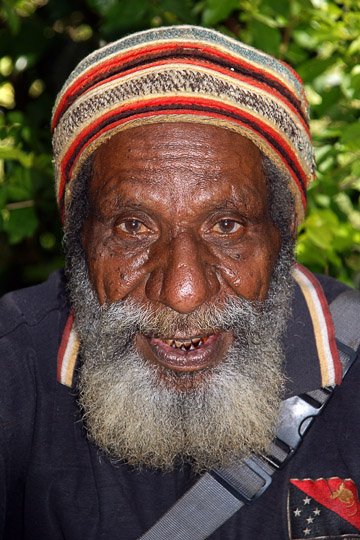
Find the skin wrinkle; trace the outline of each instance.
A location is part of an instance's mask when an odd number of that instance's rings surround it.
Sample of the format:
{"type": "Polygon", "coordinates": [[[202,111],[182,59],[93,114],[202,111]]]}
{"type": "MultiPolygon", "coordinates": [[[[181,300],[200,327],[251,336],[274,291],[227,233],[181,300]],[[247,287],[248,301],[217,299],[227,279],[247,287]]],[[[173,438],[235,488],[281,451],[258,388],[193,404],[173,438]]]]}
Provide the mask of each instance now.
{"type": "MultiPolygon", "coordinates": [[[[105,296],[105,303],[101,306],[93,292],[93,285],[98,293],[104,288],[104,276],[97,274],[96,283],[89,282],[87,266],[79,237],[83,222],[89,212],[86,184],[92,167],[90,161],[84,166],[74,187],[74,195],[65,226],[65,242],[67,253],[67,271],[71,301],[75,309],[75,323],[81,338],[82,367],[80,371],[79,396],[89,437],[114,460],[124,460],[137,467],[145,466],[170,470],[173,466],[190,460],[195,470],[204,470],[230,461],[236,452],[245,455],[251,451],[263,451],[271,440],[275,426],[283,382],[282,368],[284,359],[280,343],[281,336],[288,316],[292,284],[289,272],[293,258],[293,201],[285,182],[267,159],[260,159],[266,173],[265,191],[266,199],[265,209],[281,238],[281,251],[277,262],[271,249],[265,249],[262,260],[270,267],[269,288],[262,298],[245,299],[232,290],[251,280],[259,289],[258,276],[246,263],[248,251],[243,249],[239,254],[239,243],[227,245],[219,253],[220,260],[241,263],[241,275],[237,274],[236,267],[217,266],[210,268],[214,250],[209,248],[196,251],[196,244],[188,263],[196,266],[196,256],[207,263],[206,281],[215,277],[222,293],[208,298],[192,311],[178,312],[159,299],[163,287],[161,266],[150,269],[147,260],[151,255],[161,259],[164,255],[160,247],[148,246],[143,254],[129,245],[114,249],[110,241],[114,270],[107,283],[119,301],[105,296]],[[150,335],[174,335],[180,332],[190,335],[196,328],[213,332],[216,325],[232,337],[216,362],[203,370],[182,372],[166,369],[153,359],[148,358],[137,344],[139,331],[150,335]],[[145,266],[152,274],[152,296],[145,290],[145,297],[134,293],[138,289],[145,266]],[[134,276],[129,277],[126,267],[134,258],[134,276]]],[[[87,263],[97,268],[99,251],[95,247],[87,250],[87,263]]],[[[185,241],[195,244],[197,237],[185,229],[185,241]]],[[[174,269],[181,270],[181,258],[174,269]]],[[[260,243],[256,249],[264,249],[264,243],[260,243]]]]}
{"type": "MultiPolygon", "coordinates": [[[[231,290],[234,284],[230,282],[228,268],[233,258],[226,259],[222,249],[215,249],[216,242],[211,243],[197,242],[196,249],[204,254],[201,264],[193,266],[190,272],[184,262],[195,246],[191,240],[190,228],[200,227],[202,201],[208,199],[225,199],[235,187],[228,180],[233,177],[239,159],[242,167],[241,174],[245,180],[241,196],[246,199],[254,214],[262,217],[264,233],[247,220],[244,229],[245,233],[241,248],[247,252],[249,263],[253,258],[257,273],[261,273],[262,278],[252,281],[258,288],[247,295],[260,298],[265,296],[268,283],[266,275],[269,271],[264,268],[261,260],[269,261],[268,251],[275,254],[277,250],[275,229],[271,229],[267,212],[262,212],[264,192],[264,187],[252,188],[255,179],[247,180],[250,174],[257,178],[259,166],[257,162],[259,152],[253,144],[239,135],[211,126],[193,126],[185,124],[179,129],[179,125],[168,125],[149,130],[148,126],[133,129],[126,133],[126,140],[132,131],[134,149],[131,160],[135,160],[134,167],[143,170],[145,179],[151,173],[147,170],[148,156],[152,159],[153,145],[156,140],[156,152],[159,152],[158,138],[169,141],[175,136],[182,140],[181,148],[186,147],[191,155],[194,138],[206,148],[211,146],[215,162],[221,164],[223,179],[217,190],[207,188],[203,193],[201,191],[196,173],[192,172],[191,178],[181,175],[181,170],[168,171],[167,162],[170,150],[160,154],[158,161],[162,168],[168,172],[162,176],[150,176],[151,180],[138,183],[129,182],[126,178],[127,165],[121,157],[121,143],[124,138],[122,132],[103,145],[97,154],[99,162],[106,163],[106,167],[101,174],[95,175],[92,185],[92,199],[95,205],[100,206],[102,199],[95,178],[102,185],[106,175],[114,175],[113,170],[117,171],[115,186],[119,186],[122,192],[131,193],[133,201],[145,200],[149,211],[156,211],[164,227],[169,223],[173,222],[169,232],[171,237],[161,236],[161,258],[158,262],[165,273],[163,279],[162,302],[173,302],[173,307],[182,310],[192,309],[207,296],[214,296],[218,289],[215,278],[204,280],[206,266],[216,268],[222,282],[231,290]],[[175,283],[171,270],[180,269],[170,265],[166,272],[164,258],[166,253],[172,252],[177,257],[177,244],[176,237],[180,234],[184,234],[181,248],[182,266],[182,285],[175,283]],[[238,148],[240,143],[245,145],[246,152],[255,152],[253,172],[241,155],[238,148]],[[228,150],[225,158],[217,157],[230,140],[230,148],[236,146],[235,163],[230,163],[233,154],[228,150]],[[182,291],[186,280],[186,302],[183,302],[182,291]],[[159,132],[159,137],[154,137],[154,131],[159,132]],[[266,243],[261,237],[266,232],[266,243]],[[141,154],[141,161],[134,159],[141,154]],[[190,293],[194,297],[190,303],[190,293]],[[266,244],[272,244],[270,250],[266,244]]],[[[154,301],[158,301],[151,292],[152,278],[155,261],[149,258],[138,281],[133,280],[134,288],[130,291],[124,291],[121,295],[136,294],[139,298],[143,296],[142,287],[146,281],[146,293],[154,301]]],[[[111,262],[105,266],[97,264],[91,272],[103,273],[103,283],[98,292],[102,297],[106,296],[111,302],[116,299],[107,287],[111,270],[111,262]]],[[[91,248],[104,233],[96,233],[97,224],[93,217],[89,221],[89,228],[85,230],[85,240],[91,248]]],[[[208,160],[199,164],[204,172],[213,169],[213,162],[208,166],[208,160]]],[[[240,208],[235,218],[242,216],[240,208]]],[[[117,250],[116,243],[111,248],[117,250]]],[[[95,170],[100,171],[98,163],[95,170]]],[[[105,254],[105,259],[110,258],[105,254]]]]}

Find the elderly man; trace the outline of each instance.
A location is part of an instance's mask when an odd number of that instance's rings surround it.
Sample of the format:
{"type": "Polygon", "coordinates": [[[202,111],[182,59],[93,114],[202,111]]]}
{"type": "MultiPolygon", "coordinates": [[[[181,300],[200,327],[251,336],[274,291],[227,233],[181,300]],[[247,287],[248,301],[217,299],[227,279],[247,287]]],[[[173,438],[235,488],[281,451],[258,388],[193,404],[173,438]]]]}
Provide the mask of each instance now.
{"type": "Polygon", "coordinates": [[[65,278],[57,271],[45,284],[5,296],[1,305],[0,513],[1,537],[8,540],[151,539],[241,539],[360,538],[360,508],[356,486],[360,483],[358,459],[359,429],[359,367],[356,362],[342,383],[342,364],[347,370],[355,358],[360,336],[351,330],[360,302],[345,286],[327,277],[316,277],[293,261],[296,225],[303,220],[307,186],[314,177],[314,163],[308,127],[308,107],[300,79],[286,64],[209,29],[184,26],[156,29],[132,35],[92,53],[73,71],[58,97],[52,118],[57,197],[64,224],[67,265],[65,278]]]}

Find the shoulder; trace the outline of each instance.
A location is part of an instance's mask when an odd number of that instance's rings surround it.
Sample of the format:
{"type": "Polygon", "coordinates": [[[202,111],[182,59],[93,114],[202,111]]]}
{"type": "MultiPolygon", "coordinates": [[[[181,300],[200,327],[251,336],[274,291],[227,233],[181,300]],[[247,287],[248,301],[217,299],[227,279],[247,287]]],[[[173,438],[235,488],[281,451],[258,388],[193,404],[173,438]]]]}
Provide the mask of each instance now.
{"type": "Polygon", "coordinates": [[[341,282],[329,276],[324,275],[320,274],[314,274],[317,279],[320,283],[324,292],[326,299],[329,304],[340,294],[346,291],[351,291],[352,289],[348,286],[341,282]]]}
{"type": "Polygon", "coordinates": [[[5,448],[6,461],[10,464],[26,463],[30,452],[29,447],[35,423],[37,410],[48,410],[48,402],[56,386],[57,352],[68,312],[63,274],[60,270],[52,274],[43,284],[7,294],[0,299],[0,368],[1,372],[0,383],[0,461],[5,448]]]}
{"type": "Polygon", "coordinates": [[[6,384],[13,380],[12,387],[19,389],[19,385],[36,385],[36,387],[51,387],[56,380],[56,362],[59,345],[69,310],[65,292],[65,281],[62,271],[56,271],[50,275],[47,281],[42,284],[6,294],[0,301],[0,368],[3,374],[0,384],[8,395],[6,384]]]}
{"type": "Polygon", "coordinates": [[[24,324],[35,328],[51,311],[58,311],[66,307],[65,283],[64,275],[60,269],[51,274],[47,280],[42,284],[19,290],[4,295],[0,300],[0,338],[14,331],[20,325],[24,324]]]}
{"type": "Polygon", "coordinates": [[[335,328],[336,338],[338,342],[338,348],[341,342],[355,351],[359,348],[360,342],[360,328],[359,324],[360,316],[360,291],[349,287],[331,278],[324,276],[317,276],[321,284],[331,311],[331,315],[335,328]]]}

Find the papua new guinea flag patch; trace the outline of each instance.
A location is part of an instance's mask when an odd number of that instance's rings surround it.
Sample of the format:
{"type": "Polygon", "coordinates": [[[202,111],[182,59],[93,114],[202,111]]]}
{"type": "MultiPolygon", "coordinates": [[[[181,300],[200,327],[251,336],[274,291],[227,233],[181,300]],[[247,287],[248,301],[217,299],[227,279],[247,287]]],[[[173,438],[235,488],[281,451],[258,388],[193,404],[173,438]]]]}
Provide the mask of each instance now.
{"type": "Polygon", "coordinates": [[[291,479],[288,494],[288,516],[289,536],[290,540],[298,540],[320,538],[330,538],[334,540],[339,539],[343,540],[360,539],[360,505],[355,484],[351,479],[334,478],[306,479],[291,479]]]}

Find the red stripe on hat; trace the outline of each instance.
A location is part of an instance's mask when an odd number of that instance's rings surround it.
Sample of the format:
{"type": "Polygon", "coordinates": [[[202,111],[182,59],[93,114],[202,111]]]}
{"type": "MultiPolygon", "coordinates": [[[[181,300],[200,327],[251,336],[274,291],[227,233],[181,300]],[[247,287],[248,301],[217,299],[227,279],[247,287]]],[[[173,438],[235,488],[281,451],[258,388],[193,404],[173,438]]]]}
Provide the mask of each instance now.
{"type": "MultiPolygon", "coordinates": [[[[65,172],[67,165],[80,141],[84,138],[97,126],[113,116],[123,111],[141,109],[146,103],[146,107],[171,104],[175,104],[212,106],[219,110],[219,102],[202,98],[197,99],[181,97],[170,97],[166,99],[160,98],[156,98],[152,100],[145,100],[126,107],[121,107],[97,118],[97,120],[81,132],[68,150],[62,161],[61,171],[62,181],[59,190],[59,202],[63,195],[65,180],[65,172]]],[[[241,115],[257,125],[270,136],[277,141],[298,168],[306,187],[306,178],[298,161],[296,156],[284,140],[279,136],[278,132],[271,129],[257,118],[246,112],[241,109],[241,115]]],[[[165,114],[163,109],[159,111],[152,111],[138,115],[132,115],[130,119],[144,117],[148,116],[165,114]]],[[[195,113],[201,115],[201,114],[217,118],[229,119],[224,115],[207,111],[200,111],[195,113]]],[[[227,110],[239,116],[239,109],[222,103],[221,104],[220,110],[227,110]]],[[[166,111],[167,114],[195,114],[194,110],[166,111]]],[[[291,173],[294,179],[297,184],[303,200],[304,208],[305,206],[305,197],[303,193],[303,188],[298,182],[298,178],[291,173]]],[[[102,132],[109,130],[116,126],[129,121],[129,117],[114,123],[102,132]]],[[[288,169],[288,164],[283,158],[276,148],[273,147],[270,142],[265,140],[281,158],[288,169]]],[[[83,146],[82,151],[91,142],[98,137],[100,133],[98,132],[95,136],[83,146]]],[[[241,125],[247,125],[239,120],[230,119],[241,125]]],[[[68,176],[71,177],[71,170],[68,176]]]]}
{"type": "MultiPolygon", "coordinates": [[[[219,107],[219,102],[210,99],[202,98],[193,99],[193,97],[189,98],[178,96],[173,96],[166,98],[155,98],[151,100],[143,100],[127,106],[123,106],[111,111],[96,119],[97,120],[83,130],[69,148],[62,161],[61,173],[63,178],[68,162],[79,143],[83,139],[95,128],[108,119],[120,113],[129,110],[135,111],[145,106],[147,108],[175,104],[187,105],[212,106],[216,109],[226,110],[237,115],[241,114],[243,116],[256,124],[271,137],[278,142],[281,147],[285,149],[287,154],[298,168],[305,185],[306,185],[306,178],[298,161],[296,156],[284,140],[279,136],[278,131],[274,131],[260,120],[249,113],[235,107],[222,103],[219,107]]],[[[228,119],[219,112],[212,116],[211,111],[201,111],[196,114],[204,114],[215,117],[228,119]]],[[[149,114],[144,113],[136,117],[147,116],[154,114],[159,115],[165,113],[163,109],[160,111],[150,111],[149,114]]],[[[166,113],[180,114],[185,112],[173,111],[166,111],[166,113]]],[[[129,117],[116,123],[116,125],[129,121],[129,117]]],[[[59,199],[62,195],[63,189],[60,185],[59,192],[59,199]]],[[[185,110],[189,114],[193,114],[194,110],[185,110]]],[[[94,139],[99,136],[98,132],[94,139]]],[[[298,188],[303,190],[302,185],[298,188]]],[[[238,123],[243,124],[240,120],[238,123]]],[[[131,118],[135,117],[133,114],[131,118]]],[[[278,151],[274,149],[279,155],[278,151]]]]}
{"type": "MultiPolygon", "coordinates": [[[[147,69],[151,64],[146,63],[146,57],[157,52],[163,52],[182,49],[191,51],[195,49],[199,51],[203,54],[208,54],[232,63],[233,65],[248,69],[275,83],[285,89],[286,91],[295,96],[288,88],[281,79],[257,67],[253,64],[246,61],[224,53],[210,46],[199,46],[194,43],[187,43],[179,42],[175,44],[163,44],[159,46],[146,46],[131,53],[117,54],[116,57],[106,60],[90,69],[84,74],[76,79],[69,87],[61,99],[53,118],[52,129],[56,127],[60,116],[62,115],[67,106],[67,102],[84,86],[101,73],[106,73],[113,66],[124,64],[130,60],[143,56],[145,57],[142,69],[147,69]]],[[[164,64],[177,63],[183,63],[170,57],[164,64]]],[[[296,97],[300,110],[301,112],[301,101],[296,97]]],[[[272,87],[266,81],[264,85],[272,87]]],[[[199,64],[194,59],[194,66],[199,64]]],[[[287,68],[290,69],[285,63],[281,63],[287,68]]],[[[210,67],[213,67],[211,60],[210,61],[210,67]]],[[[141,67],[134,70],[140,71],[141,67]]],[[[297,115],[301,116],[297,110],[297,115]]],[[[85,93],[91,89],[91,86],[85,93]]]]}
{"type": "MultiPolygon", "coordinates": [[[[310,137],[309,129],[305,121],[298,111],[290,101],[274,87],[270,86],[265,82],[261,83],[248,76],[236,73],[230,70],[209,62],[196,60],[192,61],[188,59],[179,59],[179,64],[192,65],[212,70],[227,76],[231,75],[232,78],[248,84],[252,87],[262,90],[278,99],[288,107],[301,123],[308,136],[310,137]]],[[[119,80],[133,73],[139,73],[139,68],[135,67],[102,80],[90,87],[86,89],[82,95],[83,96],[97,88],[107,84],[115,80],[119,79],[119,80]]],[[[162,60],[160,61],[148,63],[143,69],[146,69],[170,64],[167,60],[162,60]]]]}
{"type": "MultiPolygon", "coordinates": [[[[58,198],[59,202],[62,200],[65,186],[67,179],[66,176],[70,177],[76,162],[76,157],[69,173],[65,176],[65,172],[69,162],[73,156],[80,142],[85,139],[89,133],[102,123],[119,113],[131,110],[136,111],[130,118],[125,118],[113,123],[95,134],[91,139],[87,141],[77,153],[78,155],[90,144],[103,133],[132,119],[137,119],[143,117],[168,114],[190,114],[205,115],[211,117],[223,119],[229,119],[220,112],[208,111],[196,111],[186,108],[187,105],[199,105],[228,111],[238,115],[240,114],[239,109],[226,104],[202,98],[197,99],[181,97],[172,97],[167,99],[157,98],[150,100],[146,100],[111,111],[105,114],[79,133],[76,139],[69,148],[62,161],[61,166],[61,182],[59,188],[58,198]],[[184,109],[176,110],[168,110],[150,111],[147,113],[136,114],[137,109],[144,107],[169,105],[174,104],[184,105],[184,109]]],[[[241,110],[241,115],[259,127],[266,133],[279,143],[286,153],[298,168],[306,187],[306,179],[303,170],[299,164],[296,156],[289,145],[280,137],[278,132],[273,130],[257,118],[245,111],[241,110]]],[[[255,130],[249,127],[265,140],[268,145],[277,153],[287,167],[290,173],[297,185],[302,198],[304,208],[306,203],[303,188],[299,183],[299,180],[277,149],[271,143],[255,130]]],[[[240,120],[234,119],[230,119],[235,123],[248,127],[248,125],[240,120]]]]}

